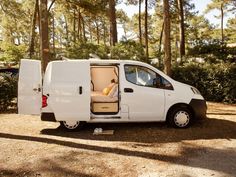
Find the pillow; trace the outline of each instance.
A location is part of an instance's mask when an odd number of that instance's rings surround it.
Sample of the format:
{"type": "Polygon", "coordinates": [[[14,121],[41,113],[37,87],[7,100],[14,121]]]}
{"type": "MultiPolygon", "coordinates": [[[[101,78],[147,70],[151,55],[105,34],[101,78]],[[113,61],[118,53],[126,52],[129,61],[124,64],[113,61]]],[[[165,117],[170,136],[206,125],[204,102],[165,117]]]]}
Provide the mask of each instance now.
{"type": "Polygon", "coordinates": [[[114,94],[117,90],[118,92],[118,84],[115,84],[110,91],[108,95],[108,96],[113,97],[114,97],[114,94]]]}
{"type": "Polygon", "coordinates": [[[103,95],[108,95],[111,90],[115,84],[116,83],[111,83],[107,86],[109,87],[104,88],[103,91],[103,95]]]}
{"type": "Polygon", "coordinates": [[[107,87],[103,89],[103,95],[108,95],[110,93],[111,89],[110,87],[107,87]]]}

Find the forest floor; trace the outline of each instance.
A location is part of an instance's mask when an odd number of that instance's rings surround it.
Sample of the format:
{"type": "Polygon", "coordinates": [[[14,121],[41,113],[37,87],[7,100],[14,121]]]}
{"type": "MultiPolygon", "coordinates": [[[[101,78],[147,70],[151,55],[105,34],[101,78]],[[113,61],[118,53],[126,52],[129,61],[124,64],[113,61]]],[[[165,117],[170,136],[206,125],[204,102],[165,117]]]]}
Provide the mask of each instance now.
{"type": "Polygon", "coordinates": [[[210,176],[236,176],[236,106],[217,103],[208,103],[208,118],[195,124],[190,128],[181,130],[168,127],[165,123],[141,123],[119,124],[86,124],[84,128],[78,132],[66,132],[62,130],[58,123],[41,122],[39,116],[25,116],[14,114],[0,114],[0,176],[34,176],[38,177],[43,176],[82,176],[101,177],[105,176],[146,177],[172,176],[183,177],[210,176]],[[93,135],[93,130],[97,127],[101,127],[106,130],[109,129],[115,130],[114,135],[93,135]]]}

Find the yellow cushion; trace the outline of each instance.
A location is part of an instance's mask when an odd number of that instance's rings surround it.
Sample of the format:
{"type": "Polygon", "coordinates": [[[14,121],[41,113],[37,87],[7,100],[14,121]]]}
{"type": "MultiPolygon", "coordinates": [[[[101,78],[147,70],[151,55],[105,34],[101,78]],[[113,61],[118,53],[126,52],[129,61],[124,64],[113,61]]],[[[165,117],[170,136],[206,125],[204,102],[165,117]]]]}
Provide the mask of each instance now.
{"type": "Polygon", "coordinates": [[[103,89],[103,95],[108,95],[111,89],[110,87],[107,87],[103,89]]]}

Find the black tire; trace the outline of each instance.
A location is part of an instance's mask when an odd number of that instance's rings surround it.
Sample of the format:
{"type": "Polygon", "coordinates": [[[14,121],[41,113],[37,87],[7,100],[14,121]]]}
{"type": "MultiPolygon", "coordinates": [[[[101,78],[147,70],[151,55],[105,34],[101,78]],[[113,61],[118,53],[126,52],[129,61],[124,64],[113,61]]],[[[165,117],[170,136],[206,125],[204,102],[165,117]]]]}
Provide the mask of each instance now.
{"type": "Polygon", "coordinates": [[[187,128],[192,124],[193,120],[193,115],[191,111],[192,110],[190,110],[186,107],[178,107],[173,109],[172,109],[168,115],[168,116],[167,120],[169,125],[175,128],[187,128]]]}
{"type": "Polygon", "coordinates": [[[67,121],[60,121],[60,125],[64,130],[69,131],[77,131],[81,129],[82,129],[83,125],[84,127],[85,122],[80,121],[76,121],[78,122],[73,126],[74,125],[69,125],[65,122],[67,121]]]}

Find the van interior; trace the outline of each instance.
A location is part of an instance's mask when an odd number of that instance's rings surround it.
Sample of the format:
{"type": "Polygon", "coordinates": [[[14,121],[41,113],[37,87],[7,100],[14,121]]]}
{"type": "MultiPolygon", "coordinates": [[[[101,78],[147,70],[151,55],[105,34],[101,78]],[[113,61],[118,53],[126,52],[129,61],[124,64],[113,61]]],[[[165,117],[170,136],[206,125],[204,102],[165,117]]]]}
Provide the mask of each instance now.
{"type": "Polygon", "coordinates": [[[103,114],[113,115],[118,113],[119,109],[119,71],[117,66],[91,66],[91,71],[90,69],[91,75],[91,112],[94,114],[103,114]]]}

